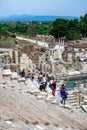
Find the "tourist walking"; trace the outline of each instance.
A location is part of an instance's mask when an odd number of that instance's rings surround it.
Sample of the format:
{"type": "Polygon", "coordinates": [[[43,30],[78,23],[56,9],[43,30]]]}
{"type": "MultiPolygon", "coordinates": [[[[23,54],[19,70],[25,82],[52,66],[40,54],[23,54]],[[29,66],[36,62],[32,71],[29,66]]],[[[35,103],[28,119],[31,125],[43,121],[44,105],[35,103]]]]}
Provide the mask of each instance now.
{"type": "Polygon", "coordinates": [[[49,82],[49,86],[52,90],[52,88],[54,82],[54,78],[52,76],[49,82]]]}
{"type": "Polygon", "coordinates": [[[25,69],[23,69],[21,73],[21,77],[25,77],[25,69]]]}
{"type": "Polygon", "coordinates": [[[52,95],[55,96],[56,86],[56,81],[54,81],[52,85],[52,95]]]}
{"type": "Polygon", "coordinates": [[[33,70],[30,77],[31,81],[35,80],[34,79],[34,74],[35,74],[34,70],[33,70]]]}
{"type": "Polygon", "coordinates": [[[62,86],[60,90],[60,94],[62,99],[61,102],[64,106],[66,103],[66,99],[67,93],[65,87],[65,85],[63,83],[62,86]]]}
{"type": "Polygon", "coordinates": [[[39,83],[39,89],[42,91],[46,91],[46,87],[47,83],[45,76],[45,74],[44,74],[40,76],[39,83]]]}

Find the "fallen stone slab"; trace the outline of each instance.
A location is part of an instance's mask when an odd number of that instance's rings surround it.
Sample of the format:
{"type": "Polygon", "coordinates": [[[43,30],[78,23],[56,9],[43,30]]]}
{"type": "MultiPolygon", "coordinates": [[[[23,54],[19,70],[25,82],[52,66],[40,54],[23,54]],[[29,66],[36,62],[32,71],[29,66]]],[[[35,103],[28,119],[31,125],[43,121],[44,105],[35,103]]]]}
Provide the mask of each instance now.
{"type": "Polygon", "coordinates": [[[7,120],[6,123],[10,125],[12,124],[12,121],[7,120]]]}
{"type": "Polygon", "coordinates": [[[43,125],[36,125],[34,128],[34,130],[47,130],[47,128],[43,125]]]}
{"type": "Polygon", "coordinates": [[[11,79],[17,79],[21,77],[16,73],[18,72],[12,72],[11,79]]]}
{"type": "Polygon", "coordinates": [[[7,70],[2,70],[2,74],[3,76],[7,76],[10,75],[8,76],[12,75],[12,73],[10,69],[5,69],[7,70]]]}
{"type": "Polygon", "coordinates": [[[23,77],[24,78],[20,78],[19,77],[18,82],[25,82],[25,78],[23,77]]]}

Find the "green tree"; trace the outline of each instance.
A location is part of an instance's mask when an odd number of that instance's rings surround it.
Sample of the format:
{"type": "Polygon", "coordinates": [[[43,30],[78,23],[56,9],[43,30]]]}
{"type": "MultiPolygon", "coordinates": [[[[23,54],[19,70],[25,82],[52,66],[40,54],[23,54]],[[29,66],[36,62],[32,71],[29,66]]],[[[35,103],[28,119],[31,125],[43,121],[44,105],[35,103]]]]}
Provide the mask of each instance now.
{"type": "Polygon", "coordinates": [[[10,32],[9,32],[7,27],[5,26],[1,26],[0,33],[0,35],[3,35],[6,39],[9,35],[10,37],[10,32]]]}
{"type": "Polygon", "coordinates": [[[69,30],[73,30],[77,32],[80,32],[78,19],[73,19],[75,20],[69,20],[68,27],[69,30]]]}
{"type": "Polygon", "coordinates": [[[66,35],[66,37],[68,40],[72,40],[81,39],[81,34],[79,33],[74,30],[69,30],[66,35]]]}
{"type": "Polygon", "coordinates": [[[26,34],[26,31],[28,27],[28,25],[24,23],[18,22],[16,23],[15,32],[18,34],[26,34]]]}
{"type": "Polygon", "coordinates": [[[63,37],[67,34],[68,28],[68,23],[69,21],[65,19],[60,19],[62,18],[59,19],[55,19],[57,20],[53,22],[53,28],[50,32],[50,34],[57,38],[59,37],[63,37]]]}
{"type": "Polygon", "coordinates": [[[80,20],[80,24],[79,24],[82,36],[85,37],[87,37],[87,13],[82,17],[81,15],[80,20]]]}
{"type": "Polygon", "coordinates": [[[42,23],[37,23],[36,26],[37,34],[42,35],[49,35],[50,31],[52,28],[52,23],[50,22],[45,23],[47,22],[40,22],[42,23]]]}
{"type": "Polygon", "coordinates": [[[69,20],[68,25],[68,30],[66,36],[67,39],[72,40],[81,39],[81,32],[79,27],[79,23],[78,19],[73,19],[75,20],[69,20]]]}

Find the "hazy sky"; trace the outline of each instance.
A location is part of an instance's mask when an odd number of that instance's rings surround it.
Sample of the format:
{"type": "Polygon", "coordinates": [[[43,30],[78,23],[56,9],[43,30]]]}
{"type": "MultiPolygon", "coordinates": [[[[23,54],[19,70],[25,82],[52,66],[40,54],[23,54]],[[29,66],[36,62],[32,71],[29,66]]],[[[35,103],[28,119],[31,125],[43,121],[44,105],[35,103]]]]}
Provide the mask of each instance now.
{"type": "Polygon", "coordinates": [[[0,17],[3,16],[17,15],[21,14],[36,15],[50,15],[65,16],[81,16],[85,14],[86,12],[87,14],[87,0],[0,0],[0,17]]]}

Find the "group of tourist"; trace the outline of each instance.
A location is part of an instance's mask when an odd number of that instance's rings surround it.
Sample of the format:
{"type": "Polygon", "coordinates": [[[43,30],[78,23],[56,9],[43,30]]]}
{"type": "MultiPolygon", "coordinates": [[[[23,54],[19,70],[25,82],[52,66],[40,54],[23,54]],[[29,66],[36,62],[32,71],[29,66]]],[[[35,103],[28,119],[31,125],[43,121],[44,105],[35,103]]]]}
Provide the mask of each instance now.
{"type": "MultiPolygon", "coordinates": [[[[49,76],[49,75],[44,73],[41,71],[39,71],[38,74],[38,82],[40,91],[42,91],[46,92],[47,85],[52,91],[52,95],[55,96],[56,88],[56,79],[55,81],[54,76],[49,76]]],[[[60,92],[61,102],[64,106],[65,105],[67,96],[67,93],[65,88],[65,84],[62,84],[61,88],[60,86],[60,92]]],[[[35,73],[33,69],[32,71],[31,74],[29,70],[29,77],[31,80],[32,81],[33,81],[35,73]]],[[[20,76],[22,77],[25,77],[26,79],[25,69],[24,69],[20,72],[20,76]]]]}
{"type": "Polygon", "coordinates": [[[26,79],[29,78],[31,79],[32,82],[34,78],[34,71],[33,69],[31,73],[30,71],[30,69],[26,75],[25,69],[24,69],[21,71],[20,69],[19,73],[20,77],[25,77],[26,79]]]}
{"type": "MultiPolygon", "coordinates": [[[[55,96],[56,86],[56,81],[53,76],[49,76],[47,73],[46,75],[41,72],[39,72],[38,79],[39,88],[41,91],[45,91],[46,92],[47,85],[52,91],[52,95],[55,96]]],[[[61,102],[64,106],[66,104],[66,100],[67,96],[66,88],[65,84],[62,84],[61,88],[60,86],[60,92],[61,102]]]]}

